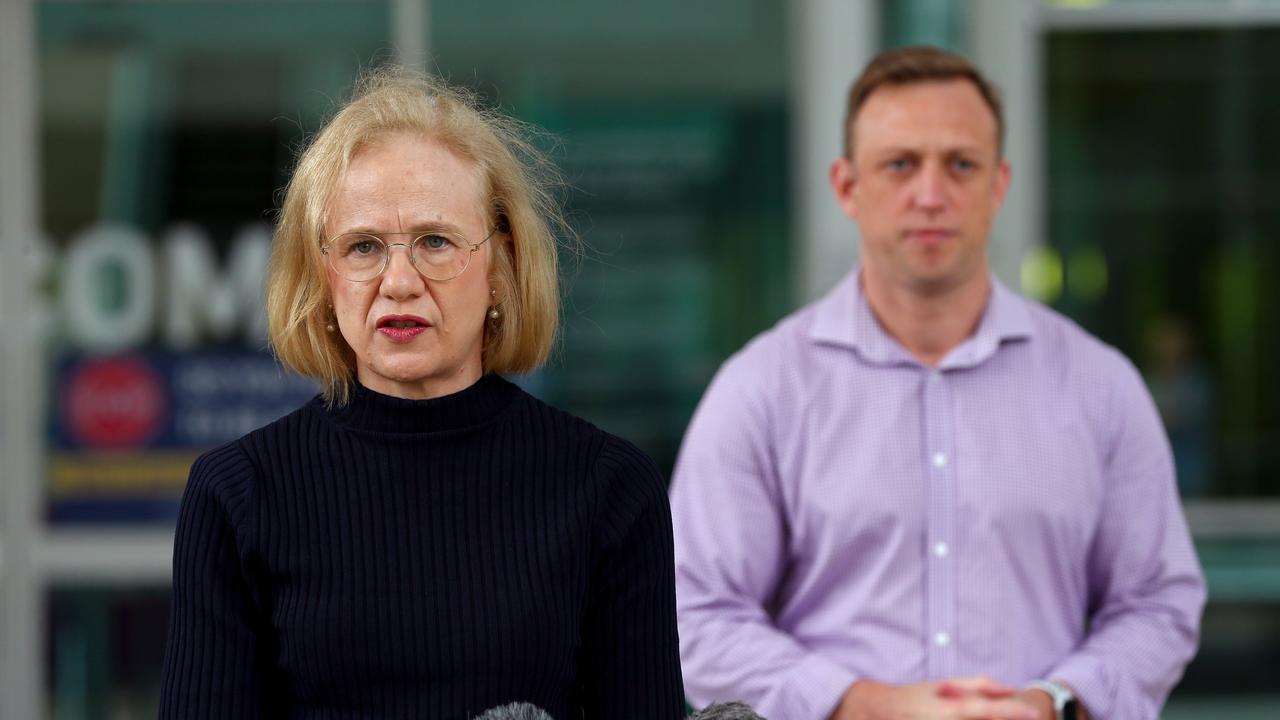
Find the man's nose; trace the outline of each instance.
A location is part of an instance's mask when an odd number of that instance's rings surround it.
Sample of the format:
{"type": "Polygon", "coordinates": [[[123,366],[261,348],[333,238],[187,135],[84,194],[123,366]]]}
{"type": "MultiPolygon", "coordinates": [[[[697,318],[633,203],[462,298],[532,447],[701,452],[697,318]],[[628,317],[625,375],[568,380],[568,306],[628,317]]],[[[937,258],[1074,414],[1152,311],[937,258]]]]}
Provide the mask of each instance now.
{"type": "Polygon", "coordinates": [[[913,192],[913,202],[917,207],[927,210],[940,210],[945,207],[947,194],[945,171],[938,163],[925,163],[917,177],[913,192]]]}

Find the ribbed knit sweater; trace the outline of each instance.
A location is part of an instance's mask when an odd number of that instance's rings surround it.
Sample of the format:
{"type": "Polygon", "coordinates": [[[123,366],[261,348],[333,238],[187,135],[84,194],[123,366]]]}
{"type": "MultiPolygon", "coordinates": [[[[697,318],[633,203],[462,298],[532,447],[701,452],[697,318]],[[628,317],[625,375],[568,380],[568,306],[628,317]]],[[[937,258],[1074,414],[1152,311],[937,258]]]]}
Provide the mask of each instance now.
{"type": "Polygon", "coordinates": [[[684,710],[675,615],[671,518],[664,482],[651,460],[632,445],[545,404],[492,374],[453,396],[415,401],[383,396],[357,385],[349,405],[330,410],[318,397],[296,412],[200,457],[193,466],[180,511],[174,551],[173,611],[162,679],[160,718],[362,718],[467,719],[493,707],[517,701],[538,705],[558,720],[590,718],[680,719],[684,710]]]}

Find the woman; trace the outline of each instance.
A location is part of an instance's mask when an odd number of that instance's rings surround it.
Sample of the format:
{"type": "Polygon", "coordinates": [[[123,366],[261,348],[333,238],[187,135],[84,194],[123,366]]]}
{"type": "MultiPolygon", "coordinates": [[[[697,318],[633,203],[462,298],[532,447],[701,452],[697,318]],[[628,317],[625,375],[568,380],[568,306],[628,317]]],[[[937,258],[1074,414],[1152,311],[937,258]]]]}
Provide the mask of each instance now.
{"type": "Polygon", "coordinates": [[[675,620],[671,525],[664,484],[653,463],[632,445],[536,400],[498,375],[538,368],[550,350],[559,314],[553,226],[560,217],[538,176],[545,167],[510,119],[477,108],[468,96],[436,81],[393,69],[372,75],[303,152],[285,197],[268,278],[268,313],[272,347],[286,366],[323,382],[323,396],[278,421],[203,456],[194,464],[182,505],[175,544],[173,616],[160,693],[162,718],[469,718],[507,702],[531,702],[558,718],[678,718],[684,714],[675,620]]]}

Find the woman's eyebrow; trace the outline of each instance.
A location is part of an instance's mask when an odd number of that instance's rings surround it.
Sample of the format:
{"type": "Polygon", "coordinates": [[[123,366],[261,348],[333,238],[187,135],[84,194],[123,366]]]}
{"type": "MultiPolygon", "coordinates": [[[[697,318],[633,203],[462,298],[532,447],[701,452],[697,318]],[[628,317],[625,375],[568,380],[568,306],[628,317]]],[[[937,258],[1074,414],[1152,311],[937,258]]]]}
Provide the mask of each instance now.
{"type": "Polygon", "coordinates": [[[455,225],[446,221],[435,221],[430,220],[409,224],[404,231],[381,229],[370,225],[360,224],[344,228],[335,235],[352,234],[365,234],[377,236],[399,234],[418,234],[437,231],[460,233],[460,229],[455,225]]]}

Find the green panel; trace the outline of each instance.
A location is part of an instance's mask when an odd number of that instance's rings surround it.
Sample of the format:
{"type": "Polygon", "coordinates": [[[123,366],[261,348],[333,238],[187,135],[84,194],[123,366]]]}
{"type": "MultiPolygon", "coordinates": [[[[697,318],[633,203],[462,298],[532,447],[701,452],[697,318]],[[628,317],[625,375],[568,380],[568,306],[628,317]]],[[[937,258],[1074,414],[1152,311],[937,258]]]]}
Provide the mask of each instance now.
{"type": "Polygon", "coordinates": [[[885,47],[896,47],[912,45],[930,45],[958,52],[965,52],[963,25],[966,18],[966,4],[961,0],[881,0],[880,13],[882,27],[881,31],[885,47]]]}
{"type": "Polygon", "coordinates": [[[568,180],[568,210],[586,250],[579,256],[565,254],[564,333],[550,365],[526,384],[546,399],[634,442],[670,471],[689,416],[718,365],[751,337],[773,323],[790,308],[788,227],[787,6],[767,1],[693,3],[659,0],[635,6],[574,2],[530,5],[512,0],[486,0],[478,3],[440,4],[433,19],[431,45],[442,74],[471,85],[520,117],[548,129],[556,140],[547,145],[568,180]],[[502,37],[502,52],[494,52],[493,16],[524,31],[502,37]]]}
{"type": "Polygon", "coordinates": [[[547,398],[639,444],[669,469],[688,417],[721,360],[785,310],[788,271],[785,238],[785,170],[781,140],[786,130],[780,112],[705,103],[594,104],[568,107],[539,120],[564,140],[560,160],[567,178],[575,188],[569,210],[586,249],[580,257],[565,255],[567,293],[563,341],[555,363],[540,377],[538,387],[547,398]]]}
{"type": "Polygon", "coordinates": [[[1211,602],[1273,602],[1280,606],[1280,538],[1232,538],[1228,539],[1199,539],[1195,545],[1206,574],[1211,602]]]}

